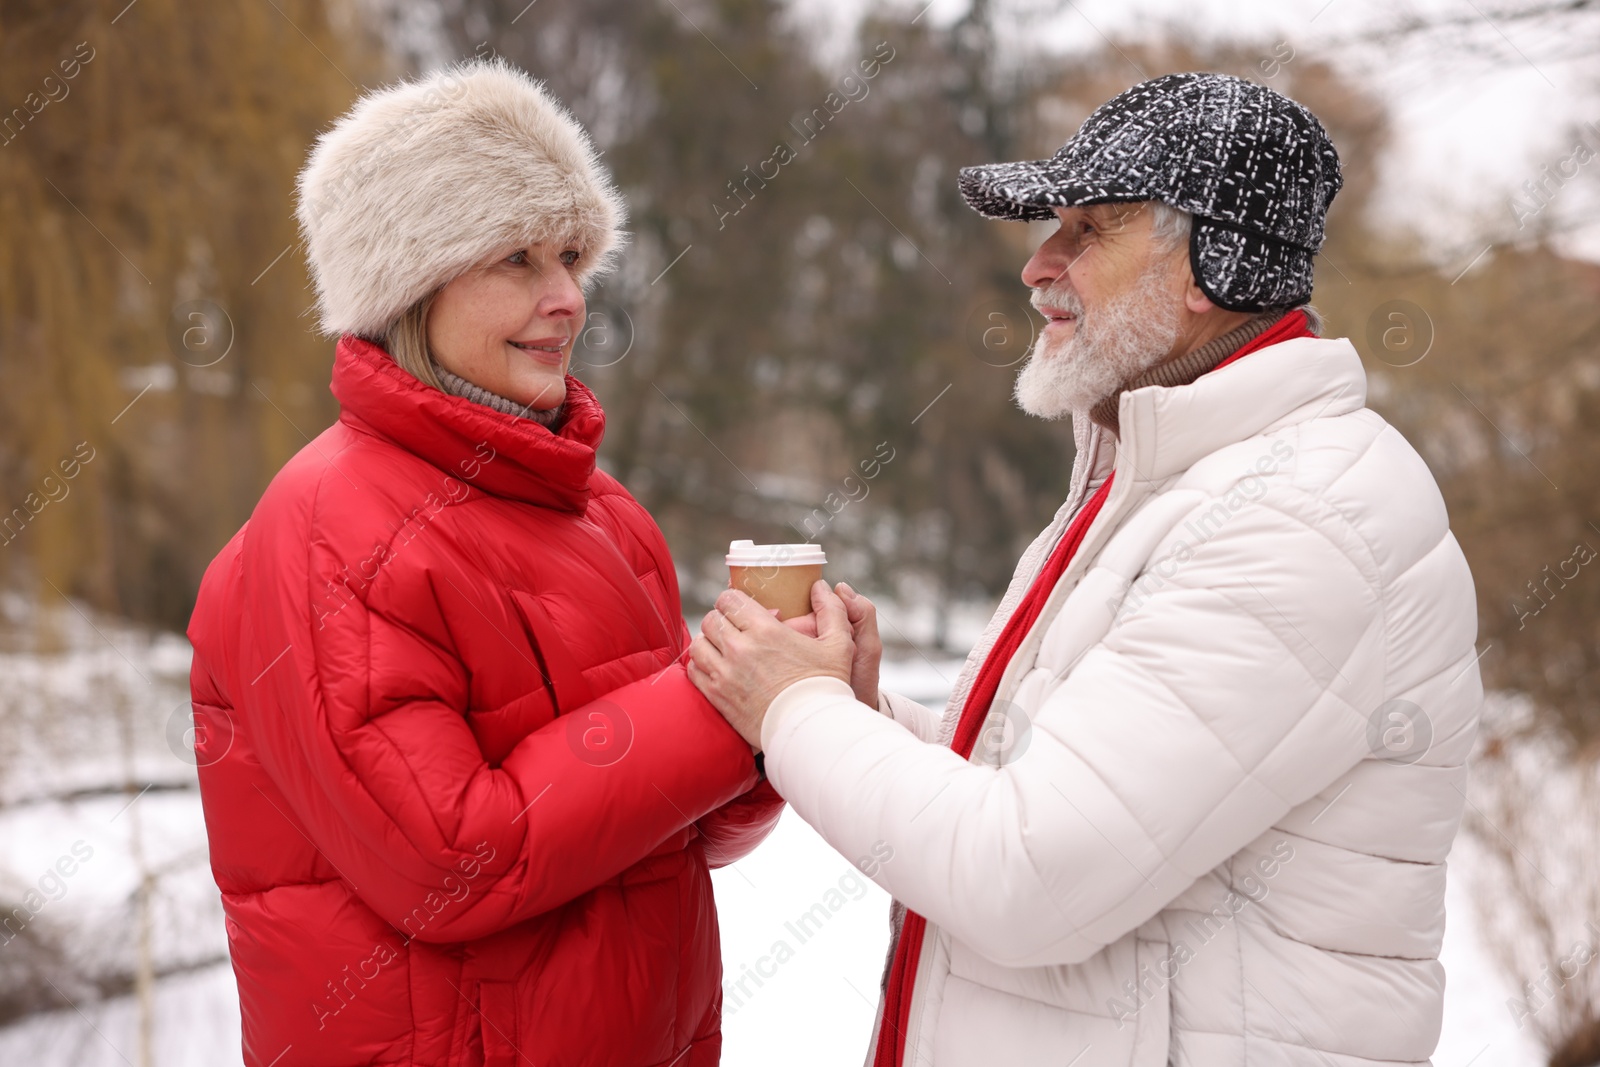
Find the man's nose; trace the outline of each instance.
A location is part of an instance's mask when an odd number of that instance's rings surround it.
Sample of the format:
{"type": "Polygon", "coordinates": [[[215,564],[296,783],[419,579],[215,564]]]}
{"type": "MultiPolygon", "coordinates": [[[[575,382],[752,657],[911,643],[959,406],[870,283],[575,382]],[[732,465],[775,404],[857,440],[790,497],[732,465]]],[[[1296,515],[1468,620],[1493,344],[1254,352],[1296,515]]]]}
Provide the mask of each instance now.
{"type": "Polygon", "coordinates": [[[1029,288],[1037,289],[1047,287],[1064,274],[1071,265],[1074,251],[1059,229],[1041,244],[1026,263],[1020,277],[1029,288]]]}

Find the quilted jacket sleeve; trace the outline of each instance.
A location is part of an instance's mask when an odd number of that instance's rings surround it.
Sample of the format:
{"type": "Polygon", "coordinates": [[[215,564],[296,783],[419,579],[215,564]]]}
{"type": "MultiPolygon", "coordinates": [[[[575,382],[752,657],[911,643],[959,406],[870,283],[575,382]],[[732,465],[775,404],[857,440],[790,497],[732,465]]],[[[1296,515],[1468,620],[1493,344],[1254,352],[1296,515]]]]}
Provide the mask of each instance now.
{"type": "MultiPolygon", "coordinates": [[[[1383,674],[1381,600],[1371,559],[1347,522],[1307,505],[1304,517],[1266,500],[1232,519],[1137,607],[1102,621],[1103,636],[1062,673],[1037,668],[1020,680],[1015,703],[1032,719],[1027,749],[1003,767],[974,765],[854,701],[845,683],[819,678],[795,683],[776,698],[762,730],[767,771],[788,802],[843,855],[862,855],[883,841],[895,850],[874,881],[977,952],[1004,966],[1080,963],[1154,915],[1193,881],[1264,832],[1291,807],[1313,796],[1367,755],[1366,721],[1383,674]]],[[[1106,588],[1082,597],[1088,578],[1062,608],[1080,620],[1102,609],[1106,588]]]]}
{"type": "MultiPolygon", "coordinates": [[[[245,552],[239,617],[242,685],[236,708],[265,768],[307,840],[381,917],[398,927],[412,911],[469,867],[476,872],[471,894],[443,909],[419,937],[446,942],[475,939],[559,906],[625,870],[756,784],[751,749],[689,682],[682,665],[675,665],[564,714],[522,739],[497,767],[486,762],[463,713],[468,678],[457,654],[442,644],[439,604],[448,602],[461,620],[482,619],[461,640],[506,641],[516,624],[499,603],[446,563],[407,578],[402,611],[385,595],[387,574],[373,582],[367,598],[324,613],[306,612],[305,591],[325,570],[315,538],[308,552],[245,552]],[[626,750],[617,758],[596,759],[580,734],[600,722],[625,725],[626,750]]],[[[289,540],[297,530],[273,529],[271,515],[252,524],[252,535],[289,540]]]]}
{"type": "Polygon", "coordinates": [[[755,850],[774,830],[782,814],[784,802],[767,778],[762,778],[756,787],[698,821],[697,826],[702,835],[708,864],[714,868],[735,863],[755,850]]]}
{"type": "Polygon", "coordinates": [[[936,743],[943,715],[918,702],[888,691],[880,691],[879,710],[883,714],[904,726],[923,742],[936,743]]]}
{"type": "MultiPolygon", "coordinates": [[[[755,787],[697,821],[696,826],[702,837],[708,866],[717,868],[737,862],[755,850],[775,830],[785,804],[768,779],[762,777],[755,787]]],[[[690,639],[690,631],[685,623],[681,636],[686,647],[690,639]]]]}

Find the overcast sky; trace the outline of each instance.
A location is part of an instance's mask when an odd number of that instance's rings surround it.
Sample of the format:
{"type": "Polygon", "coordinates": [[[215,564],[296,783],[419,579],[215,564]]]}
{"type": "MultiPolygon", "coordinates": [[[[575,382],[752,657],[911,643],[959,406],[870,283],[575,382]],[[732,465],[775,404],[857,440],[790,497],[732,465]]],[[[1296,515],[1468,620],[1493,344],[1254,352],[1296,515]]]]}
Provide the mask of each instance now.
{"type": "MultiPolygon", "coordinates": [[[[1595,49],[1588,59],[1563,59],[1562,51],[1572,51],[1572,38],[1534,25],[1489,19],[1510,0],[1423,0],[1409,4],[1363,0],[1087,0],[1071,5],[1038,0],[997,0],[1004,11],[1062,9],[1054,17],[1022,16],[1009,21],[1008,31],[1068,52],[1102,47],[1106,38],[1125,40],[1182,17],[1203,37],[1254,36],[1284,43],[1298,55],[1324,54],[1357,80],[1367,83],[1393,110],[1395,134],[1391,157],[1383,162],[1379,217],[1415,227],[1442,261],[1458,259],[1463,268],[1485,246],[1476,223],[1516,232],[1510,198],[1543,167],[1573,155],[1579,123],[1593,123],[1588,144],[1600,154],[1600,18],[1591,16],[1586,24],[1595,49]],[[1404,12],[1466,20],[1462,30],[1418,36],[1400,50],[1348,44],[1350,38],[1389,25],[1404,12]]],[[[859,14],[873,5],[863,0],[793,0],[801,18],[840,48],[859,14]]],[[[1558,191],[1550,214],[1600,220],[1600,162],[1598,158],[1558,191]]],[[[1565,244],[1569,251],[1600,261],[1600,225],[1593,225],[1565,244]]],[[[933,0],[924,17],[943,24],[965,12],[967,0],[933,0]]],[[[922,0],[896,8],[915,11],[922,0]]]]}

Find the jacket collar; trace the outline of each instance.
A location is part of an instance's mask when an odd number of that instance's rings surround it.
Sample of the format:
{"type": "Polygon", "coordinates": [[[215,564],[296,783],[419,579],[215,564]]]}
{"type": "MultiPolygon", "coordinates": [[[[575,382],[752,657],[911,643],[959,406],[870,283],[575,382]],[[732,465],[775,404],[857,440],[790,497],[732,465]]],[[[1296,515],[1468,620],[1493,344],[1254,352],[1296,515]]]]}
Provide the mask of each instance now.
{"type": "Polygon", "coordinates": [[[604,413],[595,395],[573,376],[566,376],[566,417],[557,431],[441,391],[419,380],[396,364],[382,347],[347,334],[338,341],[330,385],[341,406],[340,421],[416,455],[466,483],[488,493],[546,507],[582,513],[587,507],[598,447],[604,435],[604,413]]]}
{"type": "Polygon", "coordinates": [[[1360,358],[1348,339],[1295,338],[1248,354],[1234,362],[1207,373],[1188,385],[1174,387],[1150,386],[1122,393],[1119,408],[1120,439],[1089,420],[1086,412],[1074,418],[1079,455],[1095,469],[1085,471],[1086,481],[1098,481],[1115,466],[1121,481],[1159,481],[1188,469],[1206,455],[1244,439],[1314,418],[1342,415],[1365,406],[1366,378],[1360,358]]]}
{"type": "Polygon", "coordinates": [[[1154,385],[1174,387],[1191,383],[1215,368],[1231,355],[1239,351],[1284,318],[1283,314],[1258,314],[1235,328],[1176,358],[1164,361],[1134,377],[1117,392],[1105,398],[1089,409],[1089,416],[1115,434],[1119,432],[1118,415],[1121,396],[1123,392],[1154,385]]]}

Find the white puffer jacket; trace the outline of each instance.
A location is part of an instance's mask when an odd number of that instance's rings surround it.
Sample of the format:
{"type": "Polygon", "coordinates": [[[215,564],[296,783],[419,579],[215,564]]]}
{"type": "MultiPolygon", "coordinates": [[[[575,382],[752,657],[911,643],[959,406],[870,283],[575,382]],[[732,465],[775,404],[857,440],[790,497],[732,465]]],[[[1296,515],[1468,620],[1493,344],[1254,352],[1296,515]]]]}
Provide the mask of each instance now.
{"type": "Polygon", "coordinates": [[[1239,1067],[1250,1064],[1330,1067],[1427,1062],[1439,1037],[1445,976],[1437,958],[1444,927],[1445,860],[1462,812],[1466,764],[1481,701],[1473,583],[1430,471],[1401,435],[1365,406],[1365,372],[1349,341],[1303,337],[1261,349],[1186,386],[1139,388],[1120,399],[1122,439],[1082,426],[1069,500],[1024,556],[1000,608],[968,660],[943,716],[894,695],[875,714],[838,681],[812,678],[784,689],[771,707],[762,732],[767,773],[787,801],[845,857],[893,856],[864,868],[898,901],[929,920],[912,994],[905,1067],[1239,1067]],[[1115,465],[1116,477],[1102,510],[1003,677],[985,733],[969,762],[947,748],[975,671],[1073,515],[1115,465]]]}

